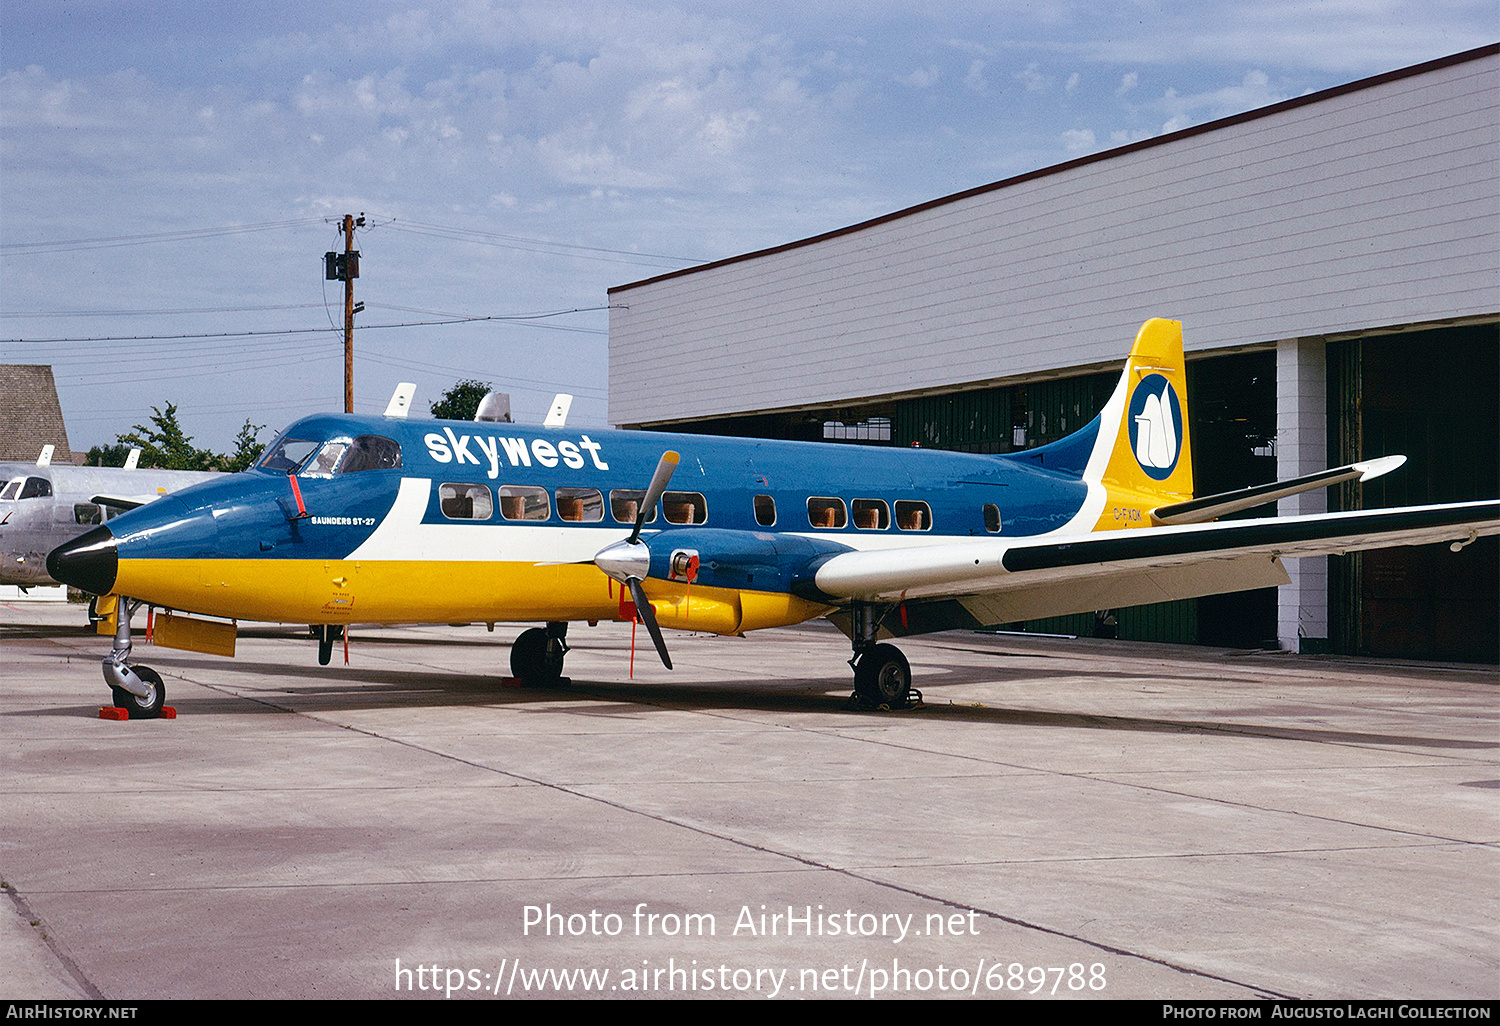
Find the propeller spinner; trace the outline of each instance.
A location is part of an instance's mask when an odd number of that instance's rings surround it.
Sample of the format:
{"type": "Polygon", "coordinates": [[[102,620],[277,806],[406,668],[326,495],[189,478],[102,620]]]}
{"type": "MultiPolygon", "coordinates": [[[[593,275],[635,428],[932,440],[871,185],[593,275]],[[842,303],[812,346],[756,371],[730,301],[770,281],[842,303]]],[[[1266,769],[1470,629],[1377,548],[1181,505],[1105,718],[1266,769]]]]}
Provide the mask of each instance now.
{"type": "Polygon", "coordinates": [[[639,540],[642,527],[662,496],[679,463],[680,455],[674,451],[667,451],[661,456],[648,487],[639,504],[631,533],[627,540],[609,545],[596,554],[594,562],[604,573],[629,588],[639,621],[645,624],[663,664],[670,670],[672,665],[652,607],[642,587],[642,582],[649,574],[651,554],[647,545],[639,540]]]}

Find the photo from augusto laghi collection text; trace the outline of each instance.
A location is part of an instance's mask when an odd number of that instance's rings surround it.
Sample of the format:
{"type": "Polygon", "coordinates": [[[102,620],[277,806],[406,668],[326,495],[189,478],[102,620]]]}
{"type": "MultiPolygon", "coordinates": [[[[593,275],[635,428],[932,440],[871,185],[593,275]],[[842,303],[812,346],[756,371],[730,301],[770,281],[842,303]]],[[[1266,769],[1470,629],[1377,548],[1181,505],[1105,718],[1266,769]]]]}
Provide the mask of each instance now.
{"type": "Polygon", "coordinates": [[[950,962],[928,956],[902,958],[900,945],[916,942],[980,938],[983,920],[975,910],[920,913],[830,909],[820,905],[741,905],[725,913],[660,911],[641,901],[626,910],[560,908],[548,903],[523,905],[518,912],[525,952],[507,955],[488,965],[458,965],[407,957],[394,959],[394,990],[444,996],[518,996],[547,993],[669,995],[673,994],[856,997],[914,994],[980,995],[1022,993],[1034,996],[1107,992],[1108,969],[1104,961],[1039,964],[997,952],[950,962]],[[826,940],[828,959],[801,965],[763,964],[771,950],[765,942],[779,940],[826,940]],[[620,959],[610,943],[648,939],[682,941],[682,950],[661,956],[620,959]],[[570,944],[568,959],[552,959],[544,946],[547,940],[600,943],[596,958],[570,944]],[[737,960],[730,944],[757,941],[751,958],[737,960]],[[871,944],[889,945],[890,954],[869,954],[871,944]],[[852,941],[862,950],[858,956],[842,957],[852,941]]]}

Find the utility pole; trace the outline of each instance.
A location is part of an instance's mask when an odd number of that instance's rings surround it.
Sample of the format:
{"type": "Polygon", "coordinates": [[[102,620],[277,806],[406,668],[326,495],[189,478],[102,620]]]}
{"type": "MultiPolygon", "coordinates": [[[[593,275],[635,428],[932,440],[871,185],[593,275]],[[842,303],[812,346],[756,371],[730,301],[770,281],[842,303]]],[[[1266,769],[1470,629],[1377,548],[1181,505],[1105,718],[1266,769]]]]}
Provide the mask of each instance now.
{"type": "Polygon", "coordinates": [[[353,345],[354,315],[363,310],[363,303],[355,304],[353,296],[353,280],[359,276],[359,253],[353,249],[354,228],[366,225],[364,215],[355,216],[346,214],[342,220],[345,248],[343,253],[329,252],[325,254],[325,280],[340,280],[344,282],[344,406],[346,414],[354,412],[353,391],[353,345]]]}

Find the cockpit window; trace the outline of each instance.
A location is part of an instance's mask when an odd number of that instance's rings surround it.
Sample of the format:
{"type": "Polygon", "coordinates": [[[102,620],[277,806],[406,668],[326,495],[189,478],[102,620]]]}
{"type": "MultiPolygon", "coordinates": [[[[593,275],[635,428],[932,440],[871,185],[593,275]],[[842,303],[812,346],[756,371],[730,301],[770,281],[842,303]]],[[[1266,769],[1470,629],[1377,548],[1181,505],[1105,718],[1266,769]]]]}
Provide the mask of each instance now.
{"type": "Polygon", "coordinates": [[[17,498],[22,485],[24,482],[24,478],[15,478],[6,483],[0,491],[0,500],[13,500],[17,498]]]}
{"type": "Polygon", "coordinates": [[[283,436],[271,444],[257,466],[262,469],[291,473],[299,469],[321,442],[283,436]]]}
{"type": "Polygon", "coordinates": [[[49,497],[53,495],[52,482],[46,478],[36,477],[28,477],[25,482],[20,492],[19,498],[23,500],[28,498],[49,497]]]}
{"type": "Polygon", "coordinates": [[[384,469],[398,469],[402,467],[402,451],[399,443],[387,437],[370,434],[352,438],[345,436],[322,441],[283,437],[272,444],[258,464],[259,468],[310,477],[328,477],[338,474],[384,469]]]}
{"type": "Polygon", "coordinates": [[[300,472],[300,476],[320,477],[382,469],[399,469],[402,465],[401,447],[393,440],[379,435],[362,435],[352,439],[345,437],[330,440],[324,444],[300,472]]]}
{"type": "Polygon", "coordinates": [[[300,477],[330,477],[337,472],[339,465],[351,443],[349,438],[340,438],[325,442],[299,472],[300,477]]]}
{"type": "Polygon", "coordinates": [[[346,473],[385,469],[398,469],[402,467],[402,452],[399,443],[386,437],[370,434],[356,437],[351,444],[349,450],[337,472],[346,473]]]}

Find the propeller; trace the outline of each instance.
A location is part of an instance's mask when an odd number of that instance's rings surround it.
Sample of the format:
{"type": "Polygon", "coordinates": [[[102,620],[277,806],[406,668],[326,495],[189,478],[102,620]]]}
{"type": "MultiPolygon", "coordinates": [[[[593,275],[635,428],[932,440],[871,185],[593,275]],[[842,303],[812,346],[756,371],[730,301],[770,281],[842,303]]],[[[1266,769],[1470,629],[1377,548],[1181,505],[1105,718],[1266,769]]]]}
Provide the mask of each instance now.
{"type": "Polygon", "coordinates": [[[680,461],[680,454],[670,450],[663,453],[637,509],[634,525],[628,539],[606,547],[595,556],[594,563],[609,576],[625,585],[629,589],[639,621],[645,624],[663,664],[670,670],[672,665],[652,607],[642,585],[650,570],[650,550],[640,539],[641,529],[665,491],[680,461]]]}

